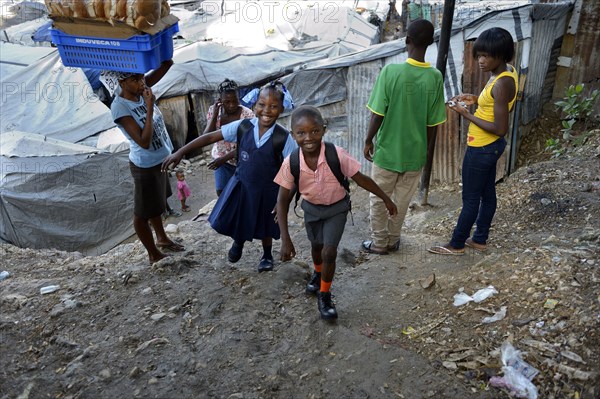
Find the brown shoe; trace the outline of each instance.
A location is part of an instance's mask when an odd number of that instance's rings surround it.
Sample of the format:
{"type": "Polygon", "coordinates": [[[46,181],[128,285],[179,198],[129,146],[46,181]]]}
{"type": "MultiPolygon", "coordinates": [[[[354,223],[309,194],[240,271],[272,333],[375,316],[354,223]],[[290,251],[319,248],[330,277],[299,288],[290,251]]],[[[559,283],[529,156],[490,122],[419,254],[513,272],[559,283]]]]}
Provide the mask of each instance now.
{"type": "Polygon", "coordinates": [[[487,250],[487,245],[485,244],[481,244],[474,242],[471,238],[467,238],[465,242],[465,245],[479,252],[486,252],[487,250]]]}

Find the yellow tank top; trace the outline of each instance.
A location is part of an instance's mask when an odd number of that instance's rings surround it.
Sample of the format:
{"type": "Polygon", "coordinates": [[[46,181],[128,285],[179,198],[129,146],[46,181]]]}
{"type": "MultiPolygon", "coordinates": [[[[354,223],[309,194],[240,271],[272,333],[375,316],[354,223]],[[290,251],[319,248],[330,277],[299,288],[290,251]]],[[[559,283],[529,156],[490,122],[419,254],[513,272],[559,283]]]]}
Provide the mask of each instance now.
{"type": "MultiPolygon", "coordinates": [[[[489,122],[494,122],[494,99],[492,96],[492,90],[498,79],[504,76],[509,76],[513,78],[515,83],[515,95],[508,105],[510,111],[515,103],[518,85],[518,75],[514,67],[508,64],[511,70],[500,73],[497,77],[487,84],[479,96],[477,101],[478,107],[474,114],[474,116],[489,122]]],[[[473,123],[470,123],[467,140],[467,146],[481,147],[492,143],[500,138],[500,137],[484,130],[473,123]]]]}

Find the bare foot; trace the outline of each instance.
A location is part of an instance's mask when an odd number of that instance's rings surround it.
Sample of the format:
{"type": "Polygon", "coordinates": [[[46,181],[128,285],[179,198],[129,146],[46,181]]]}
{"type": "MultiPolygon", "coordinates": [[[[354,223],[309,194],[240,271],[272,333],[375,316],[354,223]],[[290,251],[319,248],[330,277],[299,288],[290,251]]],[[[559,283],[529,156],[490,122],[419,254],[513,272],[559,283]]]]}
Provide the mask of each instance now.
{"type": "Polygon", "coordinates": [[[152,265],[161,260],[167,257],[168,255],[161,252],[159,252],[155,255],[149,255],[149,260],[151,265],[152,265]]]}
{"type": "Polygon", "coordinates": [[[164,242],[157,242],[156,246],[161,250],[167,250],[173,252],[180,252],[185,250],[185,248],[183,245],[176,243],[172,241],[168,241],[164,242]]]}

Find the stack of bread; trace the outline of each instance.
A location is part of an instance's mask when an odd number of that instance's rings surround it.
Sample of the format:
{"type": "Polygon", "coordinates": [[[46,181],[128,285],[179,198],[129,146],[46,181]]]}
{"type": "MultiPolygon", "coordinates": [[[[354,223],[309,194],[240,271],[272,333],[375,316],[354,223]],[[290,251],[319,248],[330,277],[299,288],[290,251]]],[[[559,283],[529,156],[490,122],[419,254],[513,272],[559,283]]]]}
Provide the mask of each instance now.
{"type": "Polygon", "coordinates": [[[118,21],[125,23],[142,31],[150,28],[160,19],[170,14],[170,8],[167,0],[45,0],[46,6],[51,17],[63,17],[86,18],[107,21],[111,23],[118,21]]]}

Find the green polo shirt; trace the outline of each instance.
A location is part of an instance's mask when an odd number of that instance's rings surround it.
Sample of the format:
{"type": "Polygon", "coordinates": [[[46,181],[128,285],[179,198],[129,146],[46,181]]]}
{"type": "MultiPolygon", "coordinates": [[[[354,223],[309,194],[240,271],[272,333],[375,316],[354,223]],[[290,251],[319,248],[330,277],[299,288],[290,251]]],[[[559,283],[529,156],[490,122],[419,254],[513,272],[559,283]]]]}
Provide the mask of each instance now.
{"type": "Polygon", "coordinates": [[[422,63],[410,58],[405,63],[386,65],[381,71],[374,86],[367,106],[370,111],[385,118],[376,136],[375,152],[373,160],[376,165],[382,168],[398,172],[415,171],[420,170],[426,162],[427,150],[427,127],[437,125],[446,121],[446,116],[442,76],[439,70],[431,67],[429,63],[422,63]]]}

